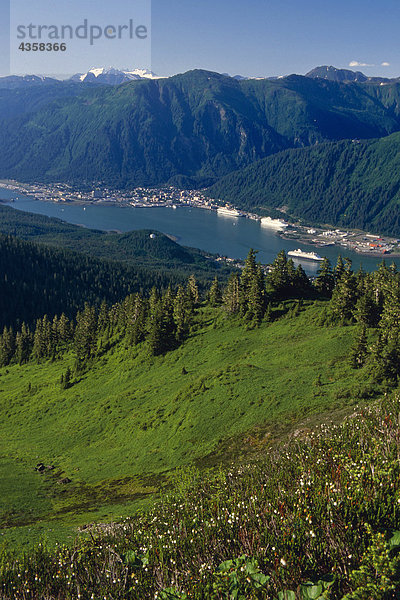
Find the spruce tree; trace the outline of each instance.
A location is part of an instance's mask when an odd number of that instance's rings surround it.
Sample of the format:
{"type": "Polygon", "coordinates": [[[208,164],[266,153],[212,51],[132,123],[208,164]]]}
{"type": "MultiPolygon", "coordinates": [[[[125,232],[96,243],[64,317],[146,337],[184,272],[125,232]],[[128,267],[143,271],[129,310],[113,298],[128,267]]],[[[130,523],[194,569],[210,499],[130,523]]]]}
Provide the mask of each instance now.
{"type": "Polygon", "coordinates": [[[224,291],[223,298],[223,303],[226,311],[231,314],[236,314],[239,310],[239,290],[240,288],[239,277],[237,273],[233,273],[230,277],[227,285],[224,291]]]}
{"type": "Polygon", "coordinates": [[[35,360],[40,360],[46,356],[46,339],[43,330],[43,319],[37,319],[34,333],[33,342],[33,348],[32,353],[35,360]]]}
{"type": "Polygon", "coordinates": [[[338,280],[330,301],[330,312],[335,320],[344,323],[351,323],[354,319],[354,314],[356,303],[358,299],[356,280],[355,276],[351,269],[351,262],[346,259],[346,263],[343,272],[338,280]]]}
{"type": "Polygon", "coordinates": [[[208,301],[210,305],[214,307],[219,306],[222,302],[222,291],[219,285],[218,277],[216,275],[210,287],[208,294],[208,301]]]}
{"type": "Polygon", "coordinates": [[[196,279],[194,275],[190,275],[188,281],[186,289],[186,293],[187,293],[189,304],[191,308],[192,309],[197,307],[199,302],[199,292],[198,285],[196,279]]]}
{"type": "Polygon", "coordinates": [[[244,316],[245,320],[255,325],[259,325],[261,323],[265,310],[265,289],[264,276],[260,265],[256,265],[256,270],[250,281],[250,287],[248,291],[247,306],[247,310],[244,316]]]}
{"type": "Polygon", "coordinates": [[[354,315],[356,321],[369,327],[374,327],[377,325],[379,316],[377,306],[374,301],[373,296],[371,290],[365,290],[357,301],[355,306],[354,315]]]}
{"type": "Polygon", "coordinates": [[[171,289],[169,285],[166,291],[162,298],[161,306],[162,314],[162,324],[163,346],[163,350],[166,351],[173,349],[175,346],[175,333],[174,310],[174,301],[171,289]]]}
{"type": "Polygon", "coordinates": [[[365,363],[368,352],[367,343],[367,336],[365,323],[358,332],[352,347],[350,350],[350,363],[352,367],[356,369],[362,367],[365,363]]]}
{"type": "Polygon", "coordinates": [[[188,298],[186,293],[182,286],[178,286],[178,290],[174,299],[173,308],[173,317],[175,328],[175,334],[177,342],[181,342],[187,334],[189,330],[190,324],[190,308],[188,302],[188,298]]]}
{"type": "MultiPolygon", "coordinates": [[[[271,286],[273,294],[277,299],[282,299],[289,296],[291,289],[291,281],[289,273],[287,256],[284,250],[281,250],[278,254],[273,263],[270,272],[267,277],[267,283],[271,286]]],[[[293,271],[292,267],[289,268],[293,271]]]]}
{"type": "Polygon", "coordinates": [[[157,303],[152,302],[151,314],[149,311],[148,324],[148,329],[146,339],[150,355],[156,356],[163,353],[165,349],[165,342],[163,326],[163,315],[161,302],[159,299],[157,303]]]}
{"type": "Polygon", "coordinates": [[[27,327],[24,322],[21,327],[21,331],[16,334],[15,347],[16,345],[15,354],[16,359],[20,365],[28,361],[32,350],[32,335],[27,327]]]}
{"type": "Polygon", "coordinates": [[[75,332],[74,337],[74,348],[78,361],[82,361],[85,359],[91,358],[96,353],[97,347],[97,322],[96,311],[94,307],[85,304],[84,310],[77,315],[75,332]]]}
{"type": "Polygon", "coordinates": [[[13,331],[11,327],[10,328],[4,327],[2,336],[0,338],[0,366],[7,366],[11,361],[14,355],[15,349],[15,339],[13,331]]]}
{"type": "Polygon", "coordinates": [[[331,297],[335,284],[335,280],[331,265],[329,259],[325,257],[321,263],[317,276],[314,282],[314,286],[320,295],[327,298],[331,297]]]}
{"type": "Polygon", "coordinates": [[[139,293],[134,298],[134,304],[133,302],[132,313],[127,314],[126,336],[129,344],[135,345],[144,340],[146,333],[146,321],[147,317],[146,312],[146,302],[139,293]]]}
{"type": "Polygon", "coordinates": [[[335,285],[339,282],[345,271],[345,265],[342,258],[340,254],[339,254],[336,265],[333,272],[335,285]]]}
{"type": "Polygon", "coordinates": [[[312,287],[310,281],[303,268],[301,264],[299,264],[296,269],[294,275],[293,283],[292,284],[295,297],[296,296],[304,297],[305,296],[309,296],[312,291],[312,287]]]}
{"type": "Polygon", "coordinates": [[[72,325],[69,320],[63,312],[58,320],[58,338],[61,343],[65,344],[71,340],[72,336],[72,325]]]}

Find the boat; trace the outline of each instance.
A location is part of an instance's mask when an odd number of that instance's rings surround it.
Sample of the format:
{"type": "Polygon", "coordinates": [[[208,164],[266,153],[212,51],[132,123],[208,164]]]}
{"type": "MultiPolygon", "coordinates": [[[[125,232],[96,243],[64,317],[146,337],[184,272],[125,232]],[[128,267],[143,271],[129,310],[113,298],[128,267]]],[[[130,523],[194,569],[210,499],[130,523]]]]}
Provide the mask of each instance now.
{"type": "Polygon", "coordinates": [[[273,219],[270,217],[262,217],[260,222],[262,226],[275,229],[282,229],[288,227],[288,223],[283,220],[279,219],[273,219]]]}
{"type": "Polygon", "coordinates": [[[217,209],[217,214],[220,215],[234,217],[243,217],[244,215],[236,209],[232,209],[228,207],[221,207],[217,209]]]}
{"type": "Polygon", "coordinates": [[[297,250],[289,251],[287,254],[292,257],[298,259],[303,259],[315,261],[319,262],[324,260],[324,259],[314,252],[307,252],[303,251],[300,249],[295,249],[297,250]]]}

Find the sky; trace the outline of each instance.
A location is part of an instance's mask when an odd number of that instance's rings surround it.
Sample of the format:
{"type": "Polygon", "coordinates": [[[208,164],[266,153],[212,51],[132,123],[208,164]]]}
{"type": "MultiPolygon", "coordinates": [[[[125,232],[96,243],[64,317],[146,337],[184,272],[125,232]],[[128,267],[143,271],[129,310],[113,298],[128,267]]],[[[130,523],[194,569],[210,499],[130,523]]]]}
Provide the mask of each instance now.
{"type": "MultiPolygon", "coordinates": [[[[293,73],[303,74],[319,64],[364,71],[367,75],[400,76],[400,2],[392,0],[379,2],[368,0],[339,0],[333,1],[299,0],[139,0],[105,2],[101,0],[12,0],[11,23],[10,29],[10,0],[0,0],[0,75],[8,74],[12,73],[43,72],[47,74],[64,75],[85,71],[94,66],[113,66],[117,68],[138,67],[150,68],[158,74],[166,76],[196,68],[258,77],[282,75],[293,73]],[[33,53],[17,49],[22,40],[17,38],[16,25],[41,24],[65,24],[75,28],[85,20],[99,27],[125,25],[131,19],[134,26],[146,24],[148,36],[144,39],[105,39],[104,35],[90,44],[88,39],[67,39],[67,49],[64,53],[51,51],[33,53]]],[[[22,41],[36,41],[25,37],[22,41]]]]}

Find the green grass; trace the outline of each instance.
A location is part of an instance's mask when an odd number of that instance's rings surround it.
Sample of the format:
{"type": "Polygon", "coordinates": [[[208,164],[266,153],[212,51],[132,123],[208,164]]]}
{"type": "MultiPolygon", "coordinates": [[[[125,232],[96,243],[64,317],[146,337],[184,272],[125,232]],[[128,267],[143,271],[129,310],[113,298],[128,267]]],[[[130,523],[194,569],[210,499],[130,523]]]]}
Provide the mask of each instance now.
{"type": "Polygon", "coordinates": [[[217,471],[200,473],[196,468],[179,469],[174,475],[174,489],[147,511],[114,524],[91,527],[88,535],[81,536],[72,544],[49,548],[47,544],[39,544],[22,556],[11,549],[0,547],[0,596],[9,600],[48,598],[126,600],[216,600],[242,598],[248,600],[329,598],[333,600],[396,600],[400,592],[400,503],[398,445],[400,430],[400,398],[394,395],[355,409],[342,424],[329,426],[326,422],[303,436],[261,453],[256,461],[246,462],[217,471]]]}
{"type": "Polygon", "coordinates": [[[92,364],[71,388],[63,390],[59,383],[61,375],[75,361],[71,354],[60,360],[42,364],[14,365],[0,371],[0,518],[3,537],[14,544],[35,542],[44,534],[48,540],[68,540],[82,524],[94,521],[110,521],[132,513],[135,508],[149,505],[158,490],[168,483],[168,471],[188,464],[209,465],[246,455],[304,423],[317,421],[328,413],[351,411],[351,402],[346,398],[363,387],[362,375],[350,369],[346,355],[353,339],[354,327],[323,328],[315,325],[321,305],[310,303],[298,317],[283,319],[250,331],[216,310],[201,309],[194,332],[180,348],[161,357],[149,358],[143,345],[127,349],[122,342],[92,364]],[[33,470],[38,462],[56,466],[55,470],[40,474],[33,470]],[[59,484],[63,477],[71,478],[71,483],[59,484]],[[322,385],[314,383],[320,374],[322,385]]]}

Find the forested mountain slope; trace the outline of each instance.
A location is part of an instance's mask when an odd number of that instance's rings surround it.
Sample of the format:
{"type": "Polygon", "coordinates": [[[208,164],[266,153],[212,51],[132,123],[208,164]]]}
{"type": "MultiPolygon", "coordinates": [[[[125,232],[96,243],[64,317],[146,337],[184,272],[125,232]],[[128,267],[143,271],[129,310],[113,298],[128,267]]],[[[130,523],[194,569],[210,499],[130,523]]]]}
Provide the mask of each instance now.
{"type": "Polygon", "coordinates": [[[121,186],[155,185],[169,181],[183,185],[206,184],[225,174],[286,148],[301,147],[344,138],[367,138],[384,136],[400,129],[400,84],[342,83],[293,75],[279,80],[241,81],[212,72],[197,70],[165,79],[133,82],[118,86],[85,90],[75,97],[59,99],[31,113],[8,118],[0,113],[0,176],[26,180],[101,181],[121,186]]]}
{"type": "Polygon", "coordinates": [[[344,141],[282,152],[255,163],[244,169],[225,176],[207,191],[212,197],[231,202],[239,207],[251,210],[259,210],[284,207],[290,215],[310,222],[365,229],[396,236],[400,236],[400,134],[396,133],[382,139],[367,141],[344,141]]]}
{"type": "Polygon", "coordinates": [[[33,323],[35,319],[46,314],[50,317],[63,312],[71,317],[88,302],[98,306],[103,299],[111,303],[124,298],[127,294],[143,290],[148,290],[154,285],[166,287],[171,280],[161,273],[152,273],[140,268],[136,269],[125,265],[93,258],[87,255],[63,249],[59,249],[23,241],[17,238],[0,234],[0,325],[14,325],[22,322],[33,323]]]}

